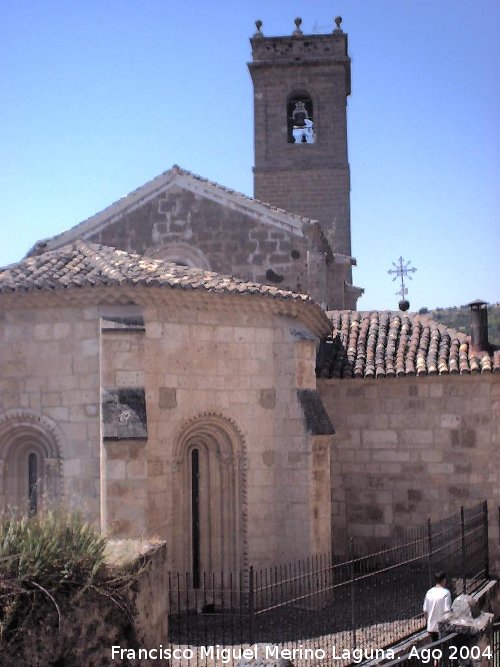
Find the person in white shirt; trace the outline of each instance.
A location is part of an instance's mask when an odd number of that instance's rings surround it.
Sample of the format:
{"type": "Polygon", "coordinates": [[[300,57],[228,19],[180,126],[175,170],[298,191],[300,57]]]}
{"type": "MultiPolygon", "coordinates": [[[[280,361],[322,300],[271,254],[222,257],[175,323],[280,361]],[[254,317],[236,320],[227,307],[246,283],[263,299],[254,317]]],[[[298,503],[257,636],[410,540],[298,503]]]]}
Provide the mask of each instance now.
{"type": "Polygon", "coordinates": [[[439,631],[438,626],[439,622],[443,617],[445,613],[451,611],[451,592],[445,587],[446,581],[446,576],[444,572],[440,571],[435,573],[434,577],[435,581],[435,586],[429,589],[426,594],[424,601],[423,610],[426,618],[427,628],[433,642],[439,640],[439,631]]]}

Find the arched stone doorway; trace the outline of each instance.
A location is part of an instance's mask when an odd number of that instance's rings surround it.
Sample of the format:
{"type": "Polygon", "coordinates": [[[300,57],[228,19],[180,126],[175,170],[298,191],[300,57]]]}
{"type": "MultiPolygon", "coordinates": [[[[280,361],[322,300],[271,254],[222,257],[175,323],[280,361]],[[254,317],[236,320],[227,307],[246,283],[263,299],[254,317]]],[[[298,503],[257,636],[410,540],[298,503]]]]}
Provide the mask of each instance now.
{"type": "Polygon", "coordinates": [[[0,415],[0,510],[23,514],[34,515],[39,511],[43,502],[52,502],[59,496],[60,486],[60,457],[59,446],[60,438],[57,426],[49,419],[41,415],[25,411],[10,411],[0,415]]]}
{"type": "Polygon", "coordinates": [[[244,567],[246,559],[246,539],[245,476],[246,458],[243,438],[233,422],[219,415],[207,414],[194,419],[185,424],[176,442],[177,482],[173,487],[175,494],[179,494],[173,499],[176,517],[175,524],[176,566],[191,574],[193,587],[199,587],[204,573],[236,572],[244,567]]]}

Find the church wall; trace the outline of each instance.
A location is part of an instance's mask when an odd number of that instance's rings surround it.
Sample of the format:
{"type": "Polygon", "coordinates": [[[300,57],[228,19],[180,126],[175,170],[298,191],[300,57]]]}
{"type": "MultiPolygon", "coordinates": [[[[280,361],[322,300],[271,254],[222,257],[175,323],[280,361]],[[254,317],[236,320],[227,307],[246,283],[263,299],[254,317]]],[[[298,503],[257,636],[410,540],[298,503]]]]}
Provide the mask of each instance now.
{"type": "Polygon", "coordinates": [[[45,423],[54,424],[61,461],[54,461],[57,477],[62,473],[63,481],[58,490],[65,493],[65,506],[70,508],[72,503],[87,516],[99,524],[99,348],[97,308],[52,307],[41,298],[39,307],[4,309],[0,316],[0,420],[7,417],[13,430],[17,422],[29,421],[35,427],[45,430],[45,423]]]}
{"type": "MultiPolygon", "coordinates": [[[[182,492],[179,462],[173,454],[173,444],[184,423],[206,413],[217,415],[232,422],[243,439],[246,461],[240,459],[241,481],[242,525],[238,526],[243,547],[239,554],[239,564],[267,565],[309,553],[309,480],[307,472],[311,450],[303,425],[303,417],[296,395],[294,341],[289,325],[285,327],[268,316],[260,316],[256,313],[217,313],[180,311],[166,314],[149,311],[146,315],[146,380],[149,422],[152,428],[148,448],[148,462],[163,470],[149,486],[148,531],[172,536],[176,531],[174,506],[182,492]],[[167,388],[174,397],[175,408],[161,406],[159,398],[167,388]]],[[[173,547],[174,558],[188,567],[187,549],[177,542],[173,547]]]]}
{"type": "MultiPolygon", "coordinates": [[[[209,493],[199,512],[212,528],[211,544],[202,547],[206,568],[221,564],[225,570],[272,565],[329,549],[331,521],[328,505],[330,436],[313,436],[307,431],[304,412],[296,390],[314,389],[315,336],[296,319],[275,315],[252,300],[221,296],[191,301],[187,292],[184,300],[174,299],[168,304],[133,306],[134,317],[142,312],[145,327],[120,322],[120,313],[126,316],[131,306],[54,306],[57,294],[40,295],[39,306],[5,308],[1,318],[0,375],[0,416],[28,413],[36,423],[53,423],[59,449],[60,484],[59,505],[81,511],[110,537],[161,537],[169,543],[169,567],[191,569],[190,536],[189,447],[212,448],[201,484],[209,493]],[[110,423],[101,421],[101,398],[122,390],[145,394],[147,432],[119,430],[113,435],[110,423]]],[[[119,422],[128,413],[117,411],[119,422]]]]}
{"type": "Polygon", "coordinates": [[[403,528],[423,525],[429,516],[434,520],[456,512],[462,506],[472,505],[484,499],[488,500],[490,523],[490,551],[498,573],[500,568],[498,509],[500,505],[500,379],[497,375],[420,377],[375,381],[318,379],[318,388],[324,404],[336,428],[332,457],[333,531],[333,545],[345,545],[345,536],[354,536],[367,547],[403,528]]]}
{"type": "Polygon", "coordinates": [[[233,437],[232,452],[219,450],[205,474],[212,476],[208,507],[200,507],[202,533],[210,523],[215,536],[204,558],[205,567],[219,565],[226,571],[250,565],[261,567],[328,550],[330,542],[330,513],[321,505],[330,488],[329,478],[318,470],[329,457],[329,442],[308,435],[296,388],[314,388],[315,339],[299,322],[256,310],[229,308],[144,307],[145,333],[107,332],[103,337],[103,387],[145,387],[148,441],[105,441],[107,479],[106,483],[107,533],[115,537],[155,535],[169,541],[170,566],[182,570],[191,570],[190,524],[190,461],[185,451],[193,443],[202,450],[205,440],[233,437]],[[225,509],[219,515],[217,507],[220,503],[225,509]]]}
{"type": "Polygon", "coordinates": [[[100,231],[89,236],[88,240],[152,257],[165,258],[225,274],[230,274],[246,280],[276,285],[297,292],[308,292],[307,265],[307,239],[277,226],[261,223],[256,218],[222,205],[183,189],[173,187],[157,197],[127,213],[100,231]]]}

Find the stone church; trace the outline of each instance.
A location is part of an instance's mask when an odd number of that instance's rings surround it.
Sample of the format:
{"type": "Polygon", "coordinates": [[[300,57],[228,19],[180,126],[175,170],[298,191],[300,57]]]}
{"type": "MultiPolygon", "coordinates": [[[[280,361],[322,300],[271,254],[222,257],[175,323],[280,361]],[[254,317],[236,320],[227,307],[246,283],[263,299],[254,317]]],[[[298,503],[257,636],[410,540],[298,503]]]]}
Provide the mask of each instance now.
{"type": "MultiPolygon", "coordinates": [[[[0,270],[0,507],[35,514],[45,501],[79,509],[107,535],[121,537],[159,537],[167,541],[170,567],[190,572],[195,583],[204,571],[236,571],[251,564],[258,567],[329,551],[341,554],[350,535],[372,546],[403,526],[414,525],[486,496],[493,510],[500,502],[500,356],[488,342],[485,303],[470,305],[478,325],[469,338],[418,315],[386,312],[358,313],[355,305],[363,290],[353,285],[350,222],[350,174],[347,152],[346,102],[350,91],[350,57],[340,18],[331,34],[303,35],[298,18],[292,36],[264,37],[258,21],[249,65],[255,100],[255,198],[247,197],[175,166],[96,215],[55,237],[38,241],[23,260],[0,270]]],[[[498,543],[498,526],[491,522],[491,544],[498,543]]]]}
{"type": "Polygon", "coordinates": [[[181,169],[177,165],[92,217],[60,235],[37,243],[30,254],[38,254],[80,239],[192,267],[197,267],[310,295],[325,308],[354,309],[363,290],[352,285],[352,270],[355,260],[351,255],[350,211],[350,172],[347,153],[347,97],[350,93],[350,60],[347,47],[347,35],[338,27],[329,35],[304,36],[298,26],[291,37],[267,38],[258,30],[252,39],[252,62],[248,63],[254,86],[255,146],[254,199],[181,169]]]}

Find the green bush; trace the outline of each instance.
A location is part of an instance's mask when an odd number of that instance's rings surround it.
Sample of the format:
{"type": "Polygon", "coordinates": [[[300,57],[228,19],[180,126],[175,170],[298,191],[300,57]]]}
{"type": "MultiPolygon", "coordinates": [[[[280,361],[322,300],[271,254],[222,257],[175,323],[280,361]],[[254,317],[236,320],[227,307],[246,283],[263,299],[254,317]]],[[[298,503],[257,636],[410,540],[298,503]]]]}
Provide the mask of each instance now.
{"type": "Polygon", "coordinates": [[[90,525],[82,521],[78,515],[70,515],[54,512],[47,512],[39,517],[8,519],[0,523],[0,578],[5,582],[14,581],[19,585],[35,583],[45,588],[57,588],[65,582],[85,585],[91,582],[104,566],[106,540],[90,525]]]}
{"type": "MultiPolygon", "coordinates": [[[[11,518],[0,521],[0,662],[3,667],[13,667],[27,662],[36,652],[40,665],[51,665],[53,656],[68,656],[83,635],[83,627],[73,627],[71,621],[73,610],[81,606],[85,609],[98,608],[104,614],[123,619],[118,624],[130,624],[130,613],[124,597],[132,579],[130,573],[110,569],[105,563],[106,541],[92,526],[84,522],[78,515],[47,511],[37,517],[11,518]],[[49,638],[47,648],[42,651],[41,642],[44,637],[49,638]]],[[[86,630],[85,641],[92,641],[94,630],[89,626],[86,630]]]]}

